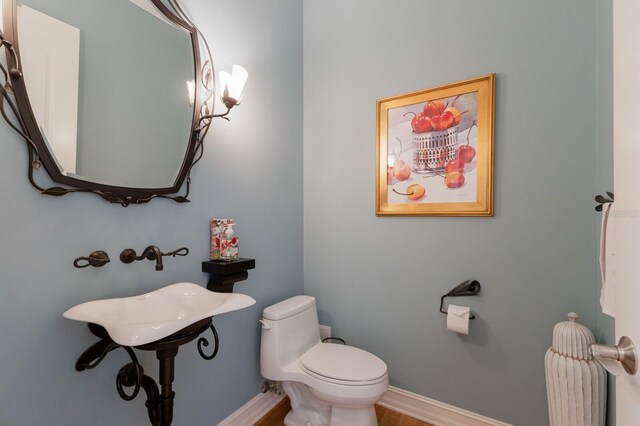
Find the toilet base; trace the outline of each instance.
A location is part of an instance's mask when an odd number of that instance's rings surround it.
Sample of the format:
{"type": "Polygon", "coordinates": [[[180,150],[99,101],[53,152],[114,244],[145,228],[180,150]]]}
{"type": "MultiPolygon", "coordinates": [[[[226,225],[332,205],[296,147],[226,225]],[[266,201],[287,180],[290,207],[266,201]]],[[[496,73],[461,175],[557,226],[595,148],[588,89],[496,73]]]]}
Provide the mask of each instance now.
{"type": "Polygon", "coordinates": [[[284,381],[282,384],[283,389],[289,397],[292,408],[286,416],[284,422],[286,426],[378,426],[374,405],[355,407],[347,407],[336,405],[332,405],[326,402],[320,400],[314,396],[306,385],[298,382],[284,381]]]}
{"type": "Polygon", "coordinates": [[[378,424],[375,410],[373,406],[366,408],[348,408],[336,406],[332,407],[331,421],[330,426],[377,426],[378,424]]]}
{"type": "Polygon", "coordinates": [[[331,426],[331,405],[323,402],[312,396],[307,386],[299,382],[283,381],[282,386],[283,390],[289,397],[291,405],[291,409],[285,418],[285,426],[331,426]]]}
{"type": "Polygon", "coordinates": [[[329,423],[325,423],[321,424],[313,423],[310,422],[304,418],[299,414],[292,409],[287,413],[287,414],[284,420],[284,425],[287,426],[329,426],[329,423]]]}
{"type": "Polygon", "coordinates": [[[378,424],[376,415],[373,407],[366,409],[348,409],[340,407],[333,407],[331,411],[331,415],[329,423],[312,423],[297,413],[292,408],[286,416],[284,422],[285,426],[372,426],[377,426],[378,424]]]}

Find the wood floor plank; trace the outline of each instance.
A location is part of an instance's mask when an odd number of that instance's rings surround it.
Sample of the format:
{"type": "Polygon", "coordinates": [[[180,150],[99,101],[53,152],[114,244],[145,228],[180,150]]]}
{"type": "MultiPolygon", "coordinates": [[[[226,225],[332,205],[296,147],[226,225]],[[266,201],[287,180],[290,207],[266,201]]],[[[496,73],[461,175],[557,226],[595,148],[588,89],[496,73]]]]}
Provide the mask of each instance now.
{"type": "Polygon", "coordinates": [[[256,422],[254,426],[284,426],[284,419],[286,415],[290,409],[290,402],[288,397],[286,397],[281,401],[264,416],[257,422],[256,422]]]}
{"type": "Polygon", "coordinates": [[[379,426],[396,426],[400,420],[401,414],[391,410],[387,409],[384,414],[383,416],[379,421],[379,426]]]}
{"type": "Polygon", "coordinates": [[[379,423],[380,420],[384,415],[387,409],[384,407],[379,405],[375,405],[374,407],[376,412],[376,416],[379,423]]]}
{"type": "Polygon", "coordinates": [[[395,425],[400,426],[416,426],[417,423],[417,419],[411,417],[406,415],[402,414],[399,420],[395,425]]]}
{"type": "MultiPolygon", "coordinates": [[[[379,405],[375,405],[376,416],[378,421],[379,426],[434,426],[416,419],[404,414],[399,413],[385,407],[379,405]]],[[[284,419],[290,408],[290,402],[288,397],[285,397],[282,401],[277,404],[273,409],[259,420],[254,426],[284,426],[284,419]]]]}

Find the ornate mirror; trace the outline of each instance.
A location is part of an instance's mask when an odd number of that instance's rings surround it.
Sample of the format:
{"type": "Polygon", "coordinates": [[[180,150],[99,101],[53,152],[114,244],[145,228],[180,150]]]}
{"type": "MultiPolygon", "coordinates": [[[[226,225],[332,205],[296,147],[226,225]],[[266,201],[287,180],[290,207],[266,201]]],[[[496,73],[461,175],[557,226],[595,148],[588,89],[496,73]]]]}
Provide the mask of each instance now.
{"type": "Polygon", "coordinates": [[[58,196],[76,192],[89,192],[123,205],[146,203],[155,198],[169,198],[179,202],[188,202],[190,168],[202,157],[202,142],[212,120],[213,71],[207,44],[177,0],[3,0],[0,40],[5,51],[0,77],[4,77],[1,107],[3,118],[26,139],[29,152],[29,178],[32,185],[45,194],[58,196]],[[42,168],[57,185],[46,187],[38,183],[42,168]]]}

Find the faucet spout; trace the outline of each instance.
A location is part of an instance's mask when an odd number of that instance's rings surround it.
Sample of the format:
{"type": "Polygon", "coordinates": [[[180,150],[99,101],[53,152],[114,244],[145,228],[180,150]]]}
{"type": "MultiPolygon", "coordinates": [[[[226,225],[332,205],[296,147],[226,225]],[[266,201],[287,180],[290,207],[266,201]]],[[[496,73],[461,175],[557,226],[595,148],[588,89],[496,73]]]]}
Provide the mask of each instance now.
{"type": "Polygon", "coordinates": [[[162,271],[163,267],[162,258],[163,254],[157,246],[151,245],[144,249],[143,254],[142,252],[142,257],[152,261],[155,260],[156,262],[155,271],[162,271]]]}
{"type": "Polygon", "coordinates": [[[138,256],[135,250],[128,248],[122,251],[120,255],[120,259],[123,263],[127,264],[145,259],[157,262],[155,266],[156,271],[162,271],[163,267],[162,256],[170,256],[174,257],[179,256],[186,256],[189,252],[188,248],[184,247],[164,254],[156,245],[149,245],[144,250],[141,255],[138,256]]]}

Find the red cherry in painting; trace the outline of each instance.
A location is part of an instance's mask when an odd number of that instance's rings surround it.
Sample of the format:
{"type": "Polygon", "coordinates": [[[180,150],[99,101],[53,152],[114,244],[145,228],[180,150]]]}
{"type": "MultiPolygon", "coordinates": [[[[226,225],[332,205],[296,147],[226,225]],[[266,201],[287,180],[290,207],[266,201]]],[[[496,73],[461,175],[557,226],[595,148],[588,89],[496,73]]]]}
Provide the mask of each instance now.
{"type": "Polygon", "coordinates": [[[431,119],[422,113],[418,113],[412,120],[411,123],[412,128],[415,133],[424,133],[432,130],[431,119]]]}
{"type": "Polygon", "coordinates": [[[463,173],[465,165],[464,161],[458,158],[452,160],[447,163],[446,168],[446,172],[447,174],[455,172],[463,173]]]}
{"type": "Polygon", "coordinates": [[[452,106],[451,106],[447,108],[446,108],[445,112],[449,112],[452,114],[453,118],[453,124],[459,124],[461,120],[461,115],[460,111],[456,108],[452,106]]]}
{"type": "Polygon", "coordinates": [[[442,122],[442,116],[440,115],[433,115],[435,116],[431,117],[431,122],[433,129],[437,131],[441,130],[442,122]]]}
{"type": "Polygon", "coordinates": [[[442,115],[442,123],[444,127],[445,128],[441,130],[444,130],[448,128],[452,125],[454,121],[454,117],[452,113],[449,111],[445,111],[442,115]]]}
{"type": "Polygon", "coordinates": [[[461,112],[456,108],[452,106],[451,106],[447,108],[446,107],[445,112],[451,112],[451,113],[453,117],[453,125],[456,125],[460,123],[462,118],[462,115],[469,112],[469,110],[466,110],[461,112]]]}
{"type": "Polygon", "coordinates": [[[441,115],[445,108],[445,107],[444,103],[437,101],[430,101],[425,104],[424,109],[424,113],[427,117],[431,118],[437,115],[441,115]]]}
{"type": "Polygon", "coordinates": [[[450,111],[446,111],[442,114],[431,117],[431,123],[434,130],[438,131],[442,131],[448,129],[452,125],[454,120],[453,115],[450,111]]]}
{"type": "Polygon", "coordinates": [[[459,188],[464,185],[465,179],[463,174],[459,172],[452,172],[447,174],[445,178],[445,184],[447,188],[452,189],[459,188]]]}
{"type": "Polygon", "coordinates": [[[402,160],[398,160],[395,164],[393,168],[393,174],[397,180],[402,181],[406,180],[410,177],[411,173],[411,167],[402,160]]]}
{"type": "Polygon", "coordinates": [[[431,122],[430,118],[424,115],[424,113],[420,113],[416,114],[412,112],[409,112],[405,114],[415,114],[411,122],[411,126],[414,133],[424,133],[432,130],[431,122]]]}
{"type": "Polygon", "coordinates": [[[463,145],[465,146],[460,146],[457,151],[457,157],[465,163],[468,163],[472,161],[475,156],[476,152],[474,148],[473,147],[468,145],[463,145]]]}
{"type": "Polygon", "coordinates": [[[416,114],[411,121],[411,126],[413,131],[417,133],[418,123],[419,118],[424,116],[422,114],[421,112],[420,114],[416,114]]]}

